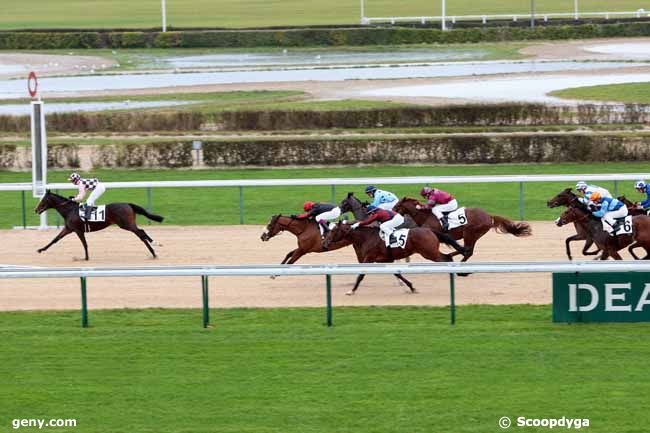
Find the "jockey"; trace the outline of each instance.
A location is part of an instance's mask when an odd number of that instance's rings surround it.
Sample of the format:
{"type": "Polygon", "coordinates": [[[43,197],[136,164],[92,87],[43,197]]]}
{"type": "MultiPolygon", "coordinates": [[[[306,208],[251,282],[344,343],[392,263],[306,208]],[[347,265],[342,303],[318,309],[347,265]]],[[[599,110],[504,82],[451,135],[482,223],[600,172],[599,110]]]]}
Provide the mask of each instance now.
{"type": "Polygon", "coordinates": [[[334,204],[326,203],[316,203],[312,201],[306,201],[303,206],[305,213],[295,216],[291,216],[300,219],[304,219],[313,217],[318,224],[321,236],[322,238],[329,229],[327,225],[327,221],[333,220],[339,217],[341,214],[340,208],[334,204]]]}
{"type": "Polygon", "coordinates": [[[399,200],[396,195],[390,192],[377,189],[377,186],[370,185],[365,188],[365,193],[373,199],[372,203],[369,205],[376,207],[387,210],[392,210],[399,200]]]}
{"type": "Polygon", "coordinates": [[[596,191],[590,195],[590,201],[597,205],[600,204],[600,209],[591,213],[595,216],[602,218],[603,224],[603,228],[609,233],[613,232],[616,219],[626,217],[628,214],[628,210],[624,203],[612,197],[602,197],[600,193],[596,191]],[[606,224],[612,229],[608,231],[606,224]]]}
{"type": "Polygon", "coordinates": [[[637,192],[646,194],[646,200],[642,201],[640,205],[643,209],[647,211],[650,206],[650,192],[647,185],[643,180],[640,180],[635,183],[634,188],[635,188],[637,192]]]}
{"type": "Polygon", "coordinates": [[[589,185],[583,181],[579,181],[576,185],[576,191],[577,191],[583,194],[583,197],[578,200],[585,204],[589,204],[591,194],[595,192],[600,192],[601,197],[605,197],[612,198],[612,196],[608,190],[604,188],[594,185],[589,185]]]}
{"type": "MultiPolygon", "coordinates": [[[[458,207],[458,202],[452,195],[444,191],[435,188],[423,187],[420,192],[421,196],[428,200],[424,208],[431,208],[433,214],[437,217],[441,224],[443,230],[447,231],[449,226],[447,214],[450,212],[455,211],[458,207]]],[[[423,207],[417,204],[416,209],[422,209],[423,207]]]]}
{"type": "Polygon", "coordinates": [[[92,191],[86,202],[85,209],[85,219],[89,220],[93,208],[97,199],[105,192],[105,186],[96,178],[82,178],[78,173],[74,172],[69,175],[68,180],[72,182],[73,184],[78,186],[78,195],[72,198],[75,201],[79,203],[83,202],[84,197],[87,191],[92,191]]]}
{"type": "Polygon", "coordinates": [[[357,222],[351,226],[353,230],[360,226],[366,226],[376,220],[380,222],[379,229],[384,233],[386,246],[389,247],[391,242],[394,241],[393,234],[396,228],[404,222],[404,217],[400,214],[393,211],[370,205],[368,207],[368,211],[371,215],[363,221],[357,222]]]}

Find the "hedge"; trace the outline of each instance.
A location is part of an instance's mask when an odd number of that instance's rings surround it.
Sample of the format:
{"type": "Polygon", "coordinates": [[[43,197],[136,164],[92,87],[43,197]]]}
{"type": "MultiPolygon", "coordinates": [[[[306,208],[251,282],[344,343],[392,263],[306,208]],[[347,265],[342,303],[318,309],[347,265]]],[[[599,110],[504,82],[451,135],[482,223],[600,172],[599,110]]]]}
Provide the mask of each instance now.
{"type": "Polygon", "coordinates": [[[443,31],[437,28],[398,27],[330,28],[304,28],[296,29],[171,31],[164,33],[157,31],[9,31],[0,32],[0,49],[10,50],[21,49],[142,48],[225,48],[272,47],[393,45],[431,43],[456,43],[534,40],[579,39],[614,37],[627,37],[650,36],[650,22],[641,21],[629,23],[565,25],[550,25],[531,28],[509,26],[464,28],[443,31]]]}

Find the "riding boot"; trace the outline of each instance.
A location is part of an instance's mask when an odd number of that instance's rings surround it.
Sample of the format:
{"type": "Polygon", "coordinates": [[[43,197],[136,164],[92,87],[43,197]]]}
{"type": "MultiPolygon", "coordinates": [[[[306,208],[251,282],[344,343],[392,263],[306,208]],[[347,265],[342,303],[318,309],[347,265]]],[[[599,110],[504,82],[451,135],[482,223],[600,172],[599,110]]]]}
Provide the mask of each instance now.
{"type": "Polygon", "coordinates": [[[391,243],[396,243],[397,241],[394,235],[394,233],[391,233],[389,236],[388,241],[388,245],[393,244],[391,243]]]}
{"type": "Polygon", "coordinates": [[[327,223],[325,220],[321,220],[320,222],[319,220],[319,227],[322,239],[323,238],[324,238],[329,230],[327,223]]]}
{"type": "Polygon", "coordinates": [[[449,226],[448,215],[443,215],[443,216],[441,219],[441,223],[443,231],[448,231],[449,226]]]}
{"type": "Polygon", "coordinates": [[[92,206],[86,204],[84,209],[85,213],[85,219],[87,223],[90,219],[92,212],[92,206]]]}

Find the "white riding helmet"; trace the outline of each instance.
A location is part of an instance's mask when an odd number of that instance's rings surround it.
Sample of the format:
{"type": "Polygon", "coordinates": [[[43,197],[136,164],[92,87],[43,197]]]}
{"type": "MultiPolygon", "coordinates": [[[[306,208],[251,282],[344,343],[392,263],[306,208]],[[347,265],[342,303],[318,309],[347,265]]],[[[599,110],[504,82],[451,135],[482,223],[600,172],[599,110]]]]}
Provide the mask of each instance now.
{"type": "Polygon", "coordinates": [[[645,190],[647,186],[647,184],[642,180],[640,180],[636,182],[634,188],[638,190],[638,189],[642,189],[645,190]]]}
{"type": "Polygon", "coordinates": [[[586,182],[583,181],[579,181],[576,185],[576,187],[575,187],[577,191],[584,191],[586,190],[588,186],[586,182]]]}

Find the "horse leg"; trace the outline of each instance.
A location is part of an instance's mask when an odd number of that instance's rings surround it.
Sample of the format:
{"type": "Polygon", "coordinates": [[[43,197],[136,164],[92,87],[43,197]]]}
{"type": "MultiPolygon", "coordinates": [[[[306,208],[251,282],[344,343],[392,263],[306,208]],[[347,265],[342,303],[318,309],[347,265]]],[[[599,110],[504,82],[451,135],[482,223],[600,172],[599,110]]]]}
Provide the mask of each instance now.
{"type": "Polygon", "coordinates": [[[348,296],[354,295],[359,286],[361,282],[365,277],[365,274],[359,274],[357,277],[357,279],[354,286],[350,291],[346,292],[346,295],[350,295],[348,296]]]}
{"type": "Polygon", "coordinates": [[[154,250],[151,246],[149,242],[152,239],[141,229],[137,228],[134,230],[130,230],[139,237],[139,239],[143,242],[154,258],[158,258],[154,250]]]}
{"type": "Polygon", "coordinates": [[[633,250],[643,246],[636,242],[634,243],[628,247],[628,251],[632,257],[636,260],[640,260],[640,258],[635,254],[633,250]]]}
{"type": "Polygon", "coordinates": [[[81,230],[75,232],[79,238],[84,248],[85,256],[85,260],[88,261],[89,259],[88,248],[84,232],[81,230]]]}
{"type": "Polygon", "coordinates": [[[406,284],[406,286],[410,289],[411,293],[417,293],[417,292],[410,281],[408,280],[400,274],[394,274],[397,278],[406,284]]]}
{"type": "Polygon", "coordinates": [[[292,252],[291,257],[288,262],[285,263],[287,264],[292,264],[294,263],[305,254],[300,248],[298,248],[292,252]]]}
{"type": "Polygon", "coordinates": [[[153,241],[153,239],[142,229],[138,228],[138,232],[141,234],[138,236],[142,235],[148,242],[152,243],[153,241]]]}
{"type": "Polygon", "coordinates": [[[282,261],[281,264],[285,264],[294,253],[297,250],[293,250],[289,252],[282,261]]]}
{"type": "Polygon", "coordinates": [[[593,239],[589,238],[590,239],[586,239],[585,244],[582,251],[582,254],[586,256],[591,255],[597,255],[601,250],[599,249],[597,245],[595,251],[588,251],[588,250],[594,243],[593,239]]]}
{"type": "Polygon", "coordinates": [[[616,250],[612,250],[610,254],[615,260],[623,260],[622,258],[616,250]]]}
{"type": "Polygon", "coordinates": [[[64,227],[60,233],[48,244],[44,247],[37,250],[38,253],[45,251],[51,246],[67,235],[72,232],[71,230],[66,227],[64,227]]]}

